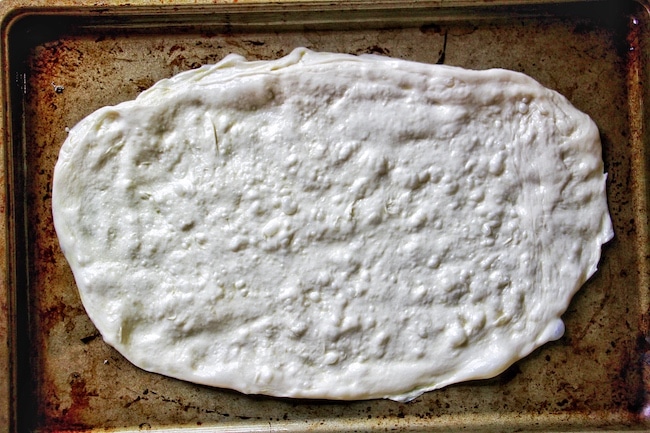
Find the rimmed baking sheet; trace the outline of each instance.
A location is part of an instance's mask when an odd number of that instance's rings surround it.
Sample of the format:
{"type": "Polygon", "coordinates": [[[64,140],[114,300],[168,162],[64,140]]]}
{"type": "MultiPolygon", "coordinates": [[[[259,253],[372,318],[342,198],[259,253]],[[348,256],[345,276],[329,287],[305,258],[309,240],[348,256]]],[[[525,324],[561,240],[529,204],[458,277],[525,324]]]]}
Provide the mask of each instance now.
{"type": "Polygon", "coordinates": [[[597,430],[644,430],[650,427],[647,420],[648,362],[648,248],[647,205],[648,143],[645,114],[649,18],[644,4],[632,1],[554,2],[504,2],[453,1],[376,3],[314,2],[131,6],[127,5],[6,8],[2,27],[4,159],[5,289],[0,318],[7,330],[8,350],[0,355],[9,372],[0,377],[7,396],[0,415],[10,429],[50,431],[176,429],[259,431],[475,430],[498,431],[597,430]],[[591,115],[601,130],[608,181],[608,198],[617,237],[604,248],[600,271],[578,293],[564,317],[567,330],[562,340],[546,345],[495,379],[462,384],[431,392],[407,404],[385,401],[337,402],[296,400],[251,396],[186,383],[138,370],[103,342],[82,308],[69,267],[62,255],[51,223],[51,173],[67,129],[98,107],[131,99],[159,79],[218,60],[232,51],[253,59],[277,58],[300,46],[327,51],[382,54],[431,63],[441,63],[479,69],[500,67],[524,72],[568,97],[575,106],[591,115]]]}

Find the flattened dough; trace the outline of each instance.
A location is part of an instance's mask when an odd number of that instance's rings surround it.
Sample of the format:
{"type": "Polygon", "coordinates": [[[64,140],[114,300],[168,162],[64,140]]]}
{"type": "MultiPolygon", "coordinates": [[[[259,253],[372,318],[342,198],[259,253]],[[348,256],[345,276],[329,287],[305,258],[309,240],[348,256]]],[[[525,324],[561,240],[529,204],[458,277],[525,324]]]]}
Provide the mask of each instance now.
{"type": "Polygon", "coordinates": [[[390,398],[404,402],[432,389],[467,380],[492,377],[546,342],[560,337],[564,329],[561,317],[575,292],[596,271],[602,244],[614,236],[607,207],[599,131],[591,119],[558,94],[523,74],[502,70],[473,71],[375,56],[355,56],[299,50],[274,61],[251,61],[232,54],[219,63],[183,73],[158,83],[133,100],[95,111],[73,128],[63,146],[54,172],[53,215],[60,244],[74,274],[84,306],[106,342],[142,369],[203,384],[277,396],[336,399],[390,398]]]}

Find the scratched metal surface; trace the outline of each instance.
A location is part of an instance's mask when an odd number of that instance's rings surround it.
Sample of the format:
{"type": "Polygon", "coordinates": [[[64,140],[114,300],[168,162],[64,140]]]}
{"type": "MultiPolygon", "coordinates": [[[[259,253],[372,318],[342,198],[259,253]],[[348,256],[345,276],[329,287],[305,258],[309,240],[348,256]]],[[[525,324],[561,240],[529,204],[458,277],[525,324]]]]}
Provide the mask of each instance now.
{"type": "Polygon", "coordinates": [[[21,16],[6,35],[10,65],[6,92],[11,133],[5,136],[7,200],[14,207],[6,212],[8,259],[4,271],[15,269],[6,279],[14,314],[7,322],[11,341],[9,358],[16,374],[9,403],[16,403],[10,417],[20,429],[55,431],[214,428],[250,430],[439,430],[457,431],[473,428],[489,431],[558,430],[642,430],[650,427],[644,414],[647,401],[647,311],[648,305],[646,179],[648,164],[643,105],[648,17],[636,2],[606,1],[580,4],[441,8],[405,4],[346,11],[346,5],[293,4],[289,9],[262,4],[234,9],[232,5],[118,9],[71,8],[64,17],[56,9],[43,8],[40,16],[21,16]],[[426,394],[407,404],[385,401],[339,402],[295,400],[246,395],[191,384],[138,370],[102,341],[83,309],[70,270],[58,246],[50,215],[52,170],[67,129],[98,107],[131,99],[158,80],[236,52],[252,59],[271,59],[287,54],[294,46],[351,53],[378,53],[430,63],[440,62],[471,68],[501,67],[524,72],[563,94],[596,121],[602,133],[610,207],[617,237],[605,247],[600,270],[575,297],[565,316],[566,336],[538,350],[494,379],[461,384],[426,394]]]}

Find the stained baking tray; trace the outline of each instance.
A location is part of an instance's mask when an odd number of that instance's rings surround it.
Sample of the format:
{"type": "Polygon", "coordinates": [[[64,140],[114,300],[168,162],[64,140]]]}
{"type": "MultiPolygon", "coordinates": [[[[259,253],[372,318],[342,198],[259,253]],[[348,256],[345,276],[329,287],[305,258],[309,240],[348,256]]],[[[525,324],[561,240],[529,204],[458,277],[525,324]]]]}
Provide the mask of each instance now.
{"type": "Polygon", "coordinates": [[[89,2],[56,1],[42,4],[7,0],[0,2],[1,21],[2,103],[2,221],[3,283],[0,287],[0,431],[128,431],[165,429],[211,431],[540,431],[649,430],[650,355],[648,337],[649,246],[647,209],[648,197],[648,66],[650,22],[647,2],[621,0],[568,2],[530,1],[256,2],[233,4],[149,2],[138,5],[109,1],[97,6],[89,2]],[[456,385],[428,393],[407,404],[388,401],[333,402],[270,398],[199,386],[141,371],[104,343],[82,308],[70,269],[60,252],[50,216],[52,170],[67,129],[96,108],[130,99],[159,79],[218,60],[232,51],[256,60],[280,57],[298,46],[327,51],[382,54],[425,62],[476,68],[502,67],[524,72],[563,94],[599,124],[608,179],[607,189],[616,238],[605,246],[599,272],[577,294],[564,317],[567,333],[561,340],[546,345],[493,379],[456,385]]]}

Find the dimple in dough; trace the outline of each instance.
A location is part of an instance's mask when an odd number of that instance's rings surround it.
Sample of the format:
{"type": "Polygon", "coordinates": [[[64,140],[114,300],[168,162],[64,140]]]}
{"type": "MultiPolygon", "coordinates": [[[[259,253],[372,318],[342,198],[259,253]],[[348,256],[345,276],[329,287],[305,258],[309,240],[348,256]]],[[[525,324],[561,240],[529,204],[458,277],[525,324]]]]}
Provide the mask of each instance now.
{"type": "Polygon", "coordinates": [[[335,399],[388,398],[405,402],[427,391],[461,381],[492,377],[539,346],[563,335],[562,315],[576,290],[596,271],[602,245],[613,236],[605,192],[605,180],[598,129],[588,116],[574,108],[564,97],[520,73],[503,70],[475,71],[381,57],[312,52],[302,47],[275,61],[249,61],[231,54],[217,64],[186,72],[159,82],[133,100],[97,110],[71,129],[54,170],[53,214],[60,245],[73,271],[85,309],[105,340],[140,368],[197,383],[277,396],[335,399]]]}

